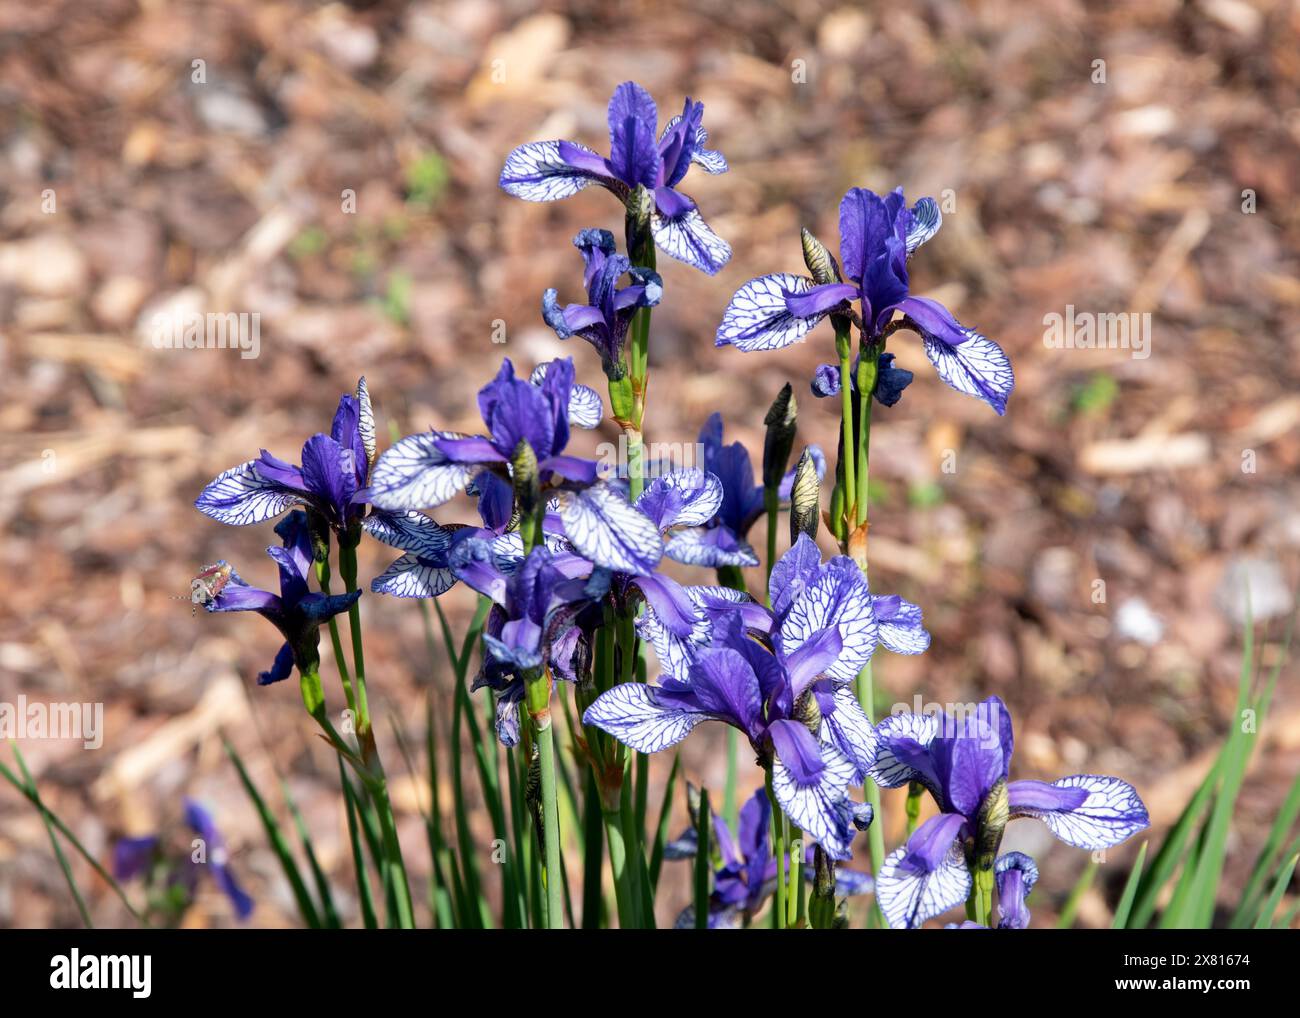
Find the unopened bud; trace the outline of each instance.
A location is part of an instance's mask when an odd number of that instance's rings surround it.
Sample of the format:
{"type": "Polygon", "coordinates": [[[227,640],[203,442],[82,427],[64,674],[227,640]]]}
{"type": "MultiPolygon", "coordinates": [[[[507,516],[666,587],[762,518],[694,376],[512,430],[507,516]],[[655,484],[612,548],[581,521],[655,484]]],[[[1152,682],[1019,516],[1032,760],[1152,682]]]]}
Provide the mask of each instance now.
{"type": "Polygon", "coordinates": [[[797,464],[792,488],[789,523],[791,545],[797,542],[798,536],[802,533],[815,540],[818,528],[820,511],[820,482],[817,475],[817,467],[809,449],[805,448],[797,464]]]}
{"type": "Polygon", "coordinates": [[[979,870],[989,870],[993,867],[1004,831],[1009,819],[1009,800],[1005,778],[1003,778],[987,793],[980,807],[977,817],[975,848],[975,864],[979,870]]]}
{"type": "Polygon", "coordinates": [[[804,260],[815,282],[819,285],[842,282],[839,267],[831,253],[820,240],[805,228],[800,231],[804,260]]]}
{"type": "Polygon", "coordinates": [[[521,439],[514,452],[511,463],[512,480],[517,510],[527,519],[535,514],[540,503],[539,469],[535,452],[526,439],[521,439]]]}
{"type": "Polygon", "coordinates": [[[797,405],[791,384],[787,383],[773,402],[765,417],[766,432],[763,459],[763,486],[768,489],[775,489],[780,486],[794,442],[796,431],[797,405]]]}

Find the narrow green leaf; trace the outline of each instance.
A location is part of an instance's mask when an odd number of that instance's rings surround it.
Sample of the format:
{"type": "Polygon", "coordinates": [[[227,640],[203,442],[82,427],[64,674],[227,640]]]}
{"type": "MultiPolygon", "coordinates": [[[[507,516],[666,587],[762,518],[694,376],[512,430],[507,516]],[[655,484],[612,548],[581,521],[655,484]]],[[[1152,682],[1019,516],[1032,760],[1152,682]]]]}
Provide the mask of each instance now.
{"type": "Polygon", "coordinates": [[[242,760],[228,740],[222,740],[228,756],[234,764],[242,784],[257,812],[272,849],[276,855],[288,880],[302,919],[309,928],[318,929],[322,927],[319,915],[300,873],[297,863],[293,856],[289,843],[280,826],[250,777],[242,760]]]}
{"type": "Polygon", "coordinates": [[[1264,907],[1255,923],[1255,928],[1259,929],[1272,928],[1272,919],[1290,882],[1298,861],[1300,861],[1300,855],[1293,852],[1290,856],[1289,861],[1282,867],[1277,876],[1271,893],[1264,907]]]}
{"type": "Polygon", "coordinates": [[[710,887],[712,872],[711,828],[712,812],[710,808],[707,789],[702,788],[700,792],[700,803],[696,827],[697,847],[694,870],[694,911],[695,929],[700,930],[708,929],[710,887]]]}
{"type": "MultiPolygon", "coordinates": [[[[84,926],[88,929],[94,928],[89,911],[79,888],[69,862],[59,842],[52,822],[46,809],[38,808],[53,850],[82,919],[84,926]]],[[[41,803],[37,786],[15,741],[12,748],[30,796],[34,798],[39,807],[41,803]]]]}
{"type": "Polygon", "coordinates": [[[281,781],[282,793],[294,824],[312,872],[323,914],[323,920],[325,928],[338,929],[342,926],[334,904],[328,878],[321,867],[316,855],[309,831],[286,782],[281,781]]]}
{"type": "Polygon", "coordinates": [[[1076,920],[1079,907],[1084,896],[1091,886],[1095,878],[1099,866],[1095,860],[1091,859],[1069,894],[1058,919],[1057,929],[1067,929],[1072,927],[1076,920]]]}
{"type": "Polygon", "coordinates": [[[342,759],[338,759],[340,782],[344,797],[347,823],[362,917],[366,929],[378,929],[378,921],[374,905],[373,894],[361,847],[358,819],[358,807],[342,759]]]}
{"type": "Polygon", "coordinates": [[[1112,928],[1117,929],[1126,928],[1128,921],[1137,892],[1148,848],[1150,842],[1144,842],[1141,846],[1115,912],[1112,928]]]}
{"type": "MultiPolygon", "coordinates": [[[[681,767],[680,754],[674,754],[673,764],[665,788],[661,803],[658,822],[649,865],[649,876],[651,887],[652,900],[656,896],[659,879],[661,873],[664,854],[670,833],[671,813],[671,804],[681,767]]],[[[731,826],[731,830],[738,831],[738,826],[731,826]]]]}

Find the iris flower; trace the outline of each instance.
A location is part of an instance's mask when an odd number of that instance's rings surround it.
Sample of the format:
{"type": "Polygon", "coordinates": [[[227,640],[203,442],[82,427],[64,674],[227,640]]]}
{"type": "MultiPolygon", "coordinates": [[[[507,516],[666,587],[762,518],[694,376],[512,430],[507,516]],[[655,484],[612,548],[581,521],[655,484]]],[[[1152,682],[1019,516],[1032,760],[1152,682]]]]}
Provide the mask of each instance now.
{"type": "Polygon", "coordinates": [[[727,162],[719,152],[705,148],[708,136],[702,125],[703,104],[686,100],[681,114],[669,120],[656,144],[657,106],[647,91],[635,82],[625,82],[617,87],[608,106],[610,154],[607,158],[580,144],[568,141],[541,141],[522,145],[509,153],[500,177],[500,186],[510,194],[531,201],[550,201],[567,198],[593,183],[608,189],[626,204],[631,192],[642,185],[652,193],[655,203],[649,224],[657,246],[665,253],[711,275],[719,271],[731,257],[731,247],[708,227],[693,200],[676,189],[693,163],[712,175],[727,172],[727,162]]]}
{"type": "Polygon", "coordinates": [[[585,264],[586,304],[570,304],[561,308],[556,289],[546,289],[542,303],[543,318],[562,340],[576,335],[591,344],[600,355],[606,374],[613,378],[621,378],[623,350],[630,324],[638,309],[657,305],[662,295],[662,283],[658,274],[648,269],[631,266],[628,258],[616,252],[614,236],[608,230],[588,229],[577,234],[573,242],[582,254],[585,264]],[[623,275],[629,275],[630,285],[619,287],[623,275]]]}
{"type": "MultiPolygon", "coordinates": [[[[756,483],[748,449],[740,441],[724,445],[724,426],[721,414],[715,413],[708,418],[699,435],[704,470],[716,476],[722,485],[722,503],[714,517],[706,524],[705,531],[689,537],[696,560],[684,558],[678,560],[703,565],[758,565],[758,559],[745,538],[753,524],[765,511],[764,487],[756,483]]],[[[778,493],[781,502],[789,502],[796,468],[791,468],[782,478],[778,493]]],[[[817,468],[819,481],[825,476],[825,456],[817,445],[809,445],[809,449],[817,468]]],[[[678,550],[684,553],[686,549],[684,540],[678,550]]]]}
{"type": "Polygon", "coordinates": [[[218,594],[205,604],[209,612],[255,611],[273,623],[286,640],[269,671],[259,673],[258,685],[267,685],[288,678],[295,664],[305,673],[318,665],[319,626],[348,609],[361,596],[359,592],[329,595],[309,590],[308,580],[313,571],[313,550],[306,513],[296,509],[277,524],[275,531],[282,539],[282,546],[268,548],[267,553],[279,567],[280,591],[279,595],[251,587],[231,568],[227,581],[218,594]]]}
{"type": "Polygon", "coordinates": [[[959,323],[939,302],[909,294],[908,257],[940,229],[940,210],[932,198],[924,198],[908,209],[901,188],[883,198],[866,189],[854,188],[841,200],[839,219],[843,281],[817,284],[813,279],[782,272],[750,280],[735,293],[716,332],[716,346],[733,345],[744,351],[778,349],[798,341],[830,313],[853,314],[852,303],[858,301],[857,319],[866,341],[876,343],[892,331],[895,312],[903,314],[902,325],[918,333],[941,379],[953,388],[982,400],[1002,415],[1015,382],[1010,362],[996,343],[959,323]]]}
{"type": "MultiPolygon", "coordinates": [[[[875,732],[847,685],[874,650],[878,632],[865,579],[850,558],[840,556],[823,566],[813,542],[802,534],[799,543],[777,563],[772,576],[773,590],[783,592],[772,613],[735,592],[695,595],[705,630],[701,637],[656,644],[662,666],[670,670],[657,686],[627,682],[603,693],[584,713],[584,722],[600,728],[639,752],[654,753],[681,742],[698,723],[711,720],[721,721],[745,733],[761,765],[771,768],[774,793],[784,812],[836,859],[848,858],[852,823],[869,823],[869,816],[845,795],[847,785],[860,784],[875,760],[875,732]]],[[[649,636],[663,635],[667,628],[650,625],[649,636]]]]}
{"type": "Polygon", "coordinates": [[[565,358],[537,367],[530,380],[516,379],[512,362],[506,358],[496,378],[480,390],[477,403],[489,434],[479,437],[434,430],[404,437],[377,459],[370,485],[370,496],[376,507],[393,512],[437,507],[468,487],[480,495],[480,511],[486,498],[496,505],[492,512],[499,522],[510,517],[504,510],[512,486],[512,462],[522,442],[528,446],[536,460],[542,497],[554,502],[568,539],[589,562],[615,571],[646,573],[662,558],[662,538],[649,520],[628,503],[626,492],[615,482],[598,479],[596,462],[566,454],[571,425],[591,429],[600,424],[602,405],[598,392],[574,382],[573,360],[565,358]]]}
{"type": "MultiPolygon", "coordinates": [[[[186,906],[192,900],[200,867],[206,865],[218,887],[230,901],[239,920],[247,919],[254,909],[254,902],[239,883],[230,867],[227,847],[211,813],[197,801],[186,797],[183,804],[186,823],[205,843],[206,863],[195,863],[192,855],[188,856],[185,865],[165,871],[169,890],[178,890],[186,906]]],[[[115,878],[122,881],[149,874],[155,863],[166,862],[161,855],[162,838],[156,835],[120,839],[114,846],[112,865],[115,878]]]]}
{"type": "Polygon", "coordinates": [[[276,517],[296,505],[306,506],[320,513],[340,534],[366,513],[365,489],[376,450],[374,418],[365,378],[360,378],[355,395],[341,396],[329,435],[315,434],[302,447],[301,466],[293,465],[262,449],[260,457],[225,471],[207,485],[194,504],[201,512],[220,522],[235,525],[256,524],[276,517]]]}
{"type": "Polygon", "coordinates": [[[578,555],[542,544],[522,556],[522,546],[508,540],[519,535],[511,534],[493,541],[474,536],[455,542],[450,557],[451,568],[460,579],[493,602],[484,630],[484,661],[471,689],[490,688],[497,694],[497,734],[505,746],[517,745],[519,737],[519,706],[525,692],[525,679],[546,666],[559,678],[576,678],[571,656],[578,650],[573,642],[564,638],[583,609],[606,593],[607,577],[578,555]]]}
{"type": "Polygon", "coordinates": [[[1094,850],[1117,844],[1150,825],[1146,809],[1133,787],[1118,778],[1085,774],[1062,778],[1050,784],[1034,780],[1008,781],[1013,744],[1012,720],[1001,700],[994,695],[963,716],[904,713],[885,718],[877,727],[878,749],[871,775],[885,789],[916,780],[929,790],[941,812],[920,825],[904,845],[887,857],[877,877],[877,900],[891,926],[913,928],[967,899],[978,855],[987,855],[991,862],[1008,818],[1031,817],[1042,820],[1057,838],[1076,847],[1094,850]]]}
{"type": "MultiPolygon", "coordinates": [[[[771,807],[765,791],[760,789],[739,809],[737,837],[733,835],[725,819],[712,812],[712,834],[718,864],[714,871],[714,890],[709,898],[708,928],[735,928],[754,918],[775,888],[778,870],[771,844],[771,807]]],[[[870,875],[836,866],[836,895],[843,897],[869,893],[873,885],[870,875]]],[[[693,825],[665,846],[664,859],[679,860],[694,858],[698,849],[697,828],[693,825]]],[[[675,928],[694,928],[694,906],[690,905],[675,919],[675,928]]],[[[804,854],[804,878],[811,881],[814,874],[809,864],[814,849],[809,845],[804,854]]]]}

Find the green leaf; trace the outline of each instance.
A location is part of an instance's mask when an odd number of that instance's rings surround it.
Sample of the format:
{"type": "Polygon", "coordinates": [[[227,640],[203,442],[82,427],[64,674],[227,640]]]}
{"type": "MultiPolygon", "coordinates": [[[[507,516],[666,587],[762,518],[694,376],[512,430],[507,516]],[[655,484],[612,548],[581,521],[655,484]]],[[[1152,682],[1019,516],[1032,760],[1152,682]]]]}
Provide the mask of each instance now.
{"type": "Polygon", "coordinates": [[[292,853],[289,843],[277,821],[251,779],[242,760],[228,740],[222,740],[228,756],[235,765],[242,785],[257,811],[271,847],[276,855],[289,882],[303,922],[311,929],[323,928],[315,905],[308,891],[292,853]]]}
{"type": "Polygon", "coordinates": [[[1079,907],[1084,896],[1094,881],[1098,869],[1098,865],[1095,859],[1091,859],[1072,889],[1063,907],[1057,922],[1057,929],[1067,929],[1072,927],[1076,920],[1079,907]]]}
{"type": "Polygon", "coordinates": [[[1294,851],[1295,845],[1288,861],[1279,871],[1269,898],[1255,923],[1256,929],[1272,928],[1272,919],[1290,882],[1300,856],[1294,851]]]}
{"type": "Polygon", "coordinates": [[[1136,858],[1115,913],[1112,928],[1117,929],[1126,928],[1128,921],[1137,892],[1148,848],[1150,842],[1143,842],[1136,858]]]}

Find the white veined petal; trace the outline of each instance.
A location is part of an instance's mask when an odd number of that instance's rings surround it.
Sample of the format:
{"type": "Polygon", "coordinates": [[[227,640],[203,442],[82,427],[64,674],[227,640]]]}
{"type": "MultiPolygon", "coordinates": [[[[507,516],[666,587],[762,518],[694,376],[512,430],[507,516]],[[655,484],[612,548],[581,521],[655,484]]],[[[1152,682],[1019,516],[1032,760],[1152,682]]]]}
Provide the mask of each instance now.
{"type": "Polygon", "coordinates": [[[876,760],[871,769],[871,776],[881,788],[896,788],[919,775],[914,768],[895,757],[890,748],[891,738],[909,738],[926,748],[939,733],[940,721],[934,714],[921,714],[909,712],[887,716],[876,726],[877,742],[876,760]]]}
{"type": "Polygon", "coordinates": [[[846,685],[837,687],[833,693],[835,708],[833,713],[823,715],[821,735],[822,741],[834,745],[854,762],[855,768],[852,785],[861,785],[876,761],[878,741],[875,728],[859,704],[851,687],[846,685]]]}
{"type": "Polygon", "coordinates": [[[676,526],[693,527],[702,525],[712,520],[721,507],[723,500],[723,490],[721,482],[714,474],[695,467],[673,470],[654,478],[639,498],[637,504],[658,498],[664,490],[675,490],[683,501],[675,516],[658,521],[662,529],[676,526]]]}
{"type": "Polygon", "coordinates": [[[725,550],[711,540],[709,531],[702,528],[692,528],[675,533],[666,542],[664,555],[683,564],[715,568],[727,565],[750,567],[759,565],[758,556],[747,542],[737,539],[737,547],[732,550],[725,550]]]}
{"type": "MultiPolygon", "coordinates": [[[[593,183],[597,179],[570,168],[560,156],[560,141],[550,140],[525,144],[514,149],[507,158],[500,176],[500,186],[513,196],[536,202],[558,200],[572,196],[593,183]]],[[[589,152],[593,151],[575,143],[574,147],[589,152]]]]}
{"type": "Polygon", "coordinates": [[[589,430],[598,427],[603,417],[603,404],[600,394],[593,388],[580,384],[574,384],[571,389],[568,410],[568,420],[571,425],[589,430]]]}
{"type": "Polygon", "coordinates": [[[800,340],[825,317],[826,312],[809,317],[794,316],[786,306],[786,293],[799,294],[809,291],[815,285],[811,279],[788,273],[778,273],[752,279],[736,291],[726,309],[716,333],[715,345],[733,345],[745,352],[771,350],[786,347],[800,340]]]}
{"type": "Polygon", "coordinates": [[[375,593],[392,595],[398,597],[437,597],[454,586],[457,580],[456,575],[449,569],[428,565],[415,554],[408,552],[394,562],[381,574],[372,581],[371,590],[375,593]]]}
{"type": "Polygon", "coordinates": [[[851,858],[851,841],[856,831],[851,822],[852,810],[844,805],[847,786],[852,782],[855,768],[851,760],[832,746],[822,746],[822,755],[824,767],[817,784],[802,786],[778,756],[774,756],[772,768],[773,791],[782,810],[810,838],[818,843],[830,857],[840,860],[851,858]]]}
{"type": "Polygon", "coordinates": [[[799,595],[789,609],[780,630],[783,651],[787,656],[823,629],[836,626],[842,641],[841,655],[825,674],[840,682],[851,682],[871,657],[877,641],[877,629],[871,597],[865,580],[854,563],[846,559],[841,564],[838,558],[822,567],[818,579],[799,595]]]}
{"type": "Polygon", "coordinates": [[[416,553],[426,558],[435,558],[444,556],[450,543],[450,533],[431,518],[415,510],[406,510],[401,512],[378,511],[365,518],[362,525],[368,534],[383,543],[402,550],[416,553]]]}
{"type": "Polygon", "coordinates": [[[964,902],[970,893],[971,881],[959,843],[955,840],[939,869],[928,873],[915,873],[900,865],[907,852],[906,846],[901,846],[887,857],[876,879],[876,897],[890,927],[896,929],[920,928],[921,924],[964,902]]]}
{"type": "Polygon", "coordinates": [[[361,376],[357,384],[356,395],[359,407],[358,428],[366,454],[368,465],[373,463],[377,452],[376,429],[373,409],[365,376],[361,376]]]}
{"type": "Polygon", "coordinates": [[[256,460],[252,460],[223,472],[205,487],[195,504],[201,512],[219,522],[231,525],[247,525],[259,523],[275,518],[294,505],[303,502],[302,497],[285,490],[282,485],[264,478],[255,471],[256,460]]]}
{"type": "Polygon", "coordinates": [[[1072,810],[1041,811],[1024,808],[1013,808],[1013,816],[1034,816],[1043,821],[1057,838],[1075,847],[1094,850],[1116,845],[1149,826],[1148,812],[1132,785],[1115,777],[1095,775],[1073,775],[1051,783],[1054,788],[1082,788],[1088,792],[1088,798],[1078,807],[1072,810]]]}
{"type": "Polygon", "coordinates": [[[913,655],[922,653],[930,647],[931,639],[930,635],[923,625],[922,610],[918,605],[905,601],[901,601],[900,607],[893,617],[886,619],[877,618],[879,643],[896,654],[913,655]]]}
{"type": "Polygon", "coordinates": [[[463,490],[472,473],[472,467],[466,464],[450,462],[435,444],[437,439],[464,437],[450,432],[429,431],[408,436],[398,441],[377,459],[370,480],[371,503],[380,508],[394,510],[427,508],[441,505],[463,490]]]}
{"type": "Polygon", "coordinates": [[[583,723],[598,727],[631,748],[643,753],[659,752],[683,740],[698,723],[712,719],[712,715],[702,712],[685,710],[661,705],[654,696],[651,687],[639,682],[630,682],[615,686],[598,697],[583,714],[583,723]]]}
{"type": "Polygon", "coordinates": [[[714,623],[701,604],[706,597],[712,601],[726,601],[738,603],[751,600],[747,595],[729,588],[701,585],[682,587],[695,607],[695,618],[691,633],[684,637],[677,636],[663,624],[648,604],[636,624],[639,636],[651,645],[659,661],[661,672],[684,681],[688,679],[689,671],[697,653],[711,644],[714,623]]]}
{"type": "Polygon", "coordinates": [[[667,254],[710,275],[714,275],[730,260],[732,252],[728,243],[717,235],[706,223],[696,207],[681,216],[672,219],[655,212],[651,218],[651,229],[657,246],[667,254]]]}
{"type": "Polygon", "coordinates": [[[1008,357],[997,344],[971,329],[961,327],[967,339],[959,344],[951,345],[930,334],[923,334],[924,349],[942,380],[957,391],[973,396],[987,403],[1000,415],[1004,414],[1007,402],[1014,387],[1014,374],[1008,357]]]}
{"type": "Polygon", "coordinates": [[[618,572],[644,576],[655,567],[662,557],[663,543],[659,531],[645,514],[631,505],[621,493],[604,482],[598,482],[590,487],[577,492],[563,492],[560,497],[560,513],[568,539],[579,554],[596,565],[618,572]]]}
{"type": "Polygon", "coordinates": [[[942,217],[938,204],[931,197],[925,197],[918,200],[910,209],[913,219],[905,238],[906,250],[909,255],[934,236],[941,227],[942,217]]]}

